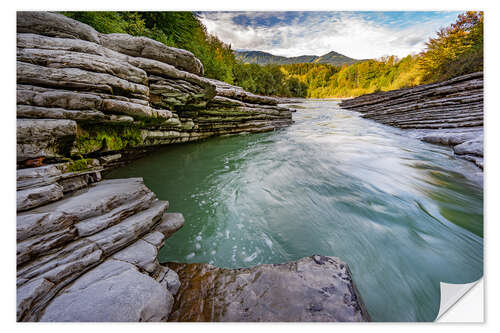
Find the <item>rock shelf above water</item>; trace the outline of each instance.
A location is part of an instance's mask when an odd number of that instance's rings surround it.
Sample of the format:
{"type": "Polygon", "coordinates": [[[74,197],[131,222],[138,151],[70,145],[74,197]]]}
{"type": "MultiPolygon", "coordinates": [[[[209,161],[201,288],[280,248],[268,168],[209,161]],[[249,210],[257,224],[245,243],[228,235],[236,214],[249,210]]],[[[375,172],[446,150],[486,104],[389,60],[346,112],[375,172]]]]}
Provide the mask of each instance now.
{"type": "Polygon", "coordinates": [[[265,264],[250,268],[234,269],[217,268],[208,264],[184,264],[168,263],[168,267],[178,272],[181,283],[169,321],[264,322],[302,322],[321,321],[332,322],[371,321],[355,285],[347,264],[334,257],[315,255],[285,264],[265,264]]]}
{"type": "MultiPolygon", "coordinates": [[[[159,263],[157,255],[165,240],[184,225],[184,219],[181,213],[167,213],[169,202],[160,200],[144,184],[141,178],[101,180],[101,172],[161,145],[199,140],[218,135],[271,131],[292,124],[292,110],[279,106],[280,100],[247,92],[241,88],[203,77],[203,65],[191,52],[166,46],[151,39],[120,34],[102,34],[87,25],[55,13],[41,12],[17,12],[17,321],[71,321],[78,322],[121,321],[167,321],[181,283],[175,270],[159,263]]],[[[221,320],[290,320],[296,313],[298,320],[357,321],[369,319],[346,265],[335,258],[317,256],[282,265],[257,266],[250,274],[264,277],[244,291],[254,294],[260,290],[276,290],[255,306],[252,317],[238,317],[236,312],[221,320]],[[263,315],[263,305],[280,314],[263,315]],[[291,297],[299,304],[287,303],[291,297]],[[304,301],[313,302],[304,308],[304,301]]],[[[243,279],[247,271],[215,269],[219,277],[233,275],[243,279]]],[[[242,300],[243,294],[231,293],[226,301],[242,300]]],[[[218,288],[205,280],[203,293],[218,288]]],[[[189,316],[177,308],[173,319],[189,316]]],[[[191,301],[194,297],[183,288],[182,294],[191,301]]],[[[220,307],[231,305],[220,300],[220,307]]],[[[198,299],[199,305],[210,300],[198,299]]]]}
{"type": "MultiPolygon", "coordinates": [[[[157,255],[165,240],[184,225],[184,217],[178,213],[166,213],[168,202],[159,200],[144,184],[141,178],[101,180],[100,173],[104,166],[97,160],[90,163],[90,170],[80,172],[64,173],[66,165],[54,165],[18,170],[17,263],[17,321],[92,322],[113,321],[369,321],[369,316],[354,283],[348,265],[336,258],[317,255],[281,265],[262,265],[250,268],[232,270],[219,268],[206,264],[159,264],[157,255]]],[[[112,162],[113,158],[102,159],[103,163],[112,162]]]]}
{"type": "Polygon", "coordinates": [[[291,110],[277,105],[279,101],[273,98],[255,95],[235,86],[203,77],[203,65],[191,52],[171,47],[145,37],[136,37],[124,34],[101,34],[89,26],[59,14],[46,12],[17,12],[17,111],[18,121],[17,160],[22,168],[36,159],[52,162],[62,162],[65,158],[94,157],[125,152],[122,156],[125,160],[131,157],[134,150],[140,152],[162,145],[199,140],[218,135],[271,131],[292,124],[291,110]]]}
{"type": "Polygon", "coordinates": [[[160,200],[145,186],[140,178],[99,181],[83,185],[78,189],[65,194],[61,182],[92,174],[92,180],[100,179],[99,171],[74,174],[72,178],[61,178],[61,173],[48,167],[18,170],[18,183],[24,188],[18,191],[18,210],[17,223],[17,321],[162,321],[168,318],[178,284],[177,274],[158,263],[157,254],[165,239],[185,223],[181,214],[165,213],[169,203],[160,200]],[[45,175],[44,180],[33,185],[28,181],[38,175],[45,175]]]}
{"type": "Polygon", "coordinates": [[[374,93],[343,101],[340,105],[342,108],[360,112],[364,118],[371,119],[381,123],[403,129],[410,135],[427,142],[451,146],[456,155],[473,162],[482,169],[483,163],[483,72],[476,72],[441,82],[385,92],[374,93]]]}

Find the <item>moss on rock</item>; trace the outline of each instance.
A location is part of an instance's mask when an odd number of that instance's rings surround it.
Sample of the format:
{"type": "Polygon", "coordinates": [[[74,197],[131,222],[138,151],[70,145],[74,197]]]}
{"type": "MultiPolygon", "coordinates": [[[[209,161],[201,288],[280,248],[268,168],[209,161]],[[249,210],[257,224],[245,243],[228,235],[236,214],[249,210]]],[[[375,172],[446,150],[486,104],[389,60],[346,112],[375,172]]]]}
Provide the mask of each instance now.
{"type": "Polygon", "coordinates": [[[122,149],[136,146],[141,144],[143,140],[139,126],[136,124],[107,124],[93,125],[79,124],[77,131],[77,135],[74,146],[73,154],[80,154],[85,155],[93,152],[102,151],[117,151],[122,149]]]}
{"type": "Polygon", "coordinates": [[[72,161],[68,164],[65,167],[65,172],[78,172],[87,170],[92,168],[92,166],[91,159],[87,159],[83,158],[78,160],[72,161]]]}

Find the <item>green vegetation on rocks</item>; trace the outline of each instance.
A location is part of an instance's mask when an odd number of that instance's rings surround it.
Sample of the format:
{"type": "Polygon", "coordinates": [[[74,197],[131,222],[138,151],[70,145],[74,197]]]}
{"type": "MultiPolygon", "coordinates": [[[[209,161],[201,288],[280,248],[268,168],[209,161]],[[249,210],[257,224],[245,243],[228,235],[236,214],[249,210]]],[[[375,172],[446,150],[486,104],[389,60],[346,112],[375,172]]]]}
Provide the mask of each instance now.
{"type": "Polygon", "coordinates": [[[82,124],[78,126],[77,135],[74,146],[75,150],[73,153],[85,155],[97,151],[115,151],[136,146],[142,143],[143,139],[141,135],[141,131],[137,124],[100,124],[86,125],[82,124]]]}
{"type": "Polygon", "coordinates": [[[87,170],[91,169],[92,165],[91,163],[91,159],[88,159],[83,158],[76,160],[72,161],[68,164],[65,167],[65,172],[78,172],[87,170]]]}

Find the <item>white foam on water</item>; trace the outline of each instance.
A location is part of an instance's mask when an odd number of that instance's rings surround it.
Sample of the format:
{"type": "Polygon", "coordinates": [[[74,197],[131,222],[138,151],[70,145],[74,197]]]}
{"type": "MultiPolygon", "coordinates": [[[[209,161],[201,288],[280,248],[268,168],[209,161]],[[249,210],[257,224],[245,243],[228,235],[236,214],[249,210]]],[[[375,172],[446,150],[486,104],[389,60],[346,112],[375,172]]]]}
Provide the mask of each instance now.
{"type": "Polygon", "coordinates": [[[250,254],[250,256],[243,259],[244,262],[250,262],[256,259],[258,255],[259,251],[254,252],[251,256],[250,254]]]}
{"type": "Polygon", "coordinates": [[[263,234],[263,237],[266,244],[271,250],[273,246],[273,243],[269,238],[267,235],[263,234]]]}
{"type": "Polygon", "coordinates": [[[195,255],[195,253],[193,252],[189,254],[186,256],[186,260],[187,258],[188,260],[193,258],[195,255]]]}

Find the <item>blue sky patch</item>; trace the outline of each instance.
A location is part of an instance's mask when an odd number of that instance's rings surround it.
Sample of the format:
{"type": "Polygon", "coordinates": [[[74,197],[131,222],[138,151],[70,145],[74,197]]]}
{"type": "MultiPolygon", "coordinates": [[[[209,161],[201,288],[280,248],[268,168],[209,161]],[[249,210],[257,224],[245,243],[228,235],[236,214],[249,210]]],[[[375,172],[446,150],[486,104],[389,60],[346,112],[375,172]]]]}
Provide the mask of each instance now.
{"type": "Polygon", "coordinates": [[[331,51],[335,51],[351,57],[360,59],[373,58],[390,55],[404,56],[417,53],[423,50],[428,39],[436,34],[437,30],[454,22],[460,12],[442,11],[387,12],[377,11],[351,12],[342,11],[336,12],[290,11],[288,12],[199,12],[202,22],[206,25],[208,32],[216,35],[223,41],[232,45],[233,49],[254,50],[263,51],[278,55],[295,56],[306,54],[322,55],[331,51]]]}

